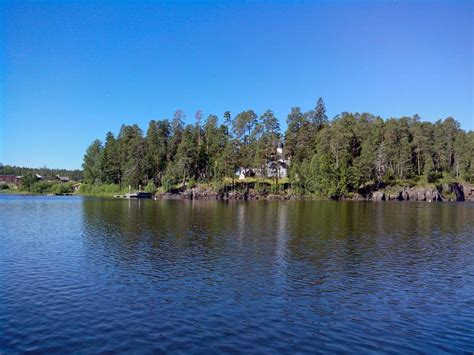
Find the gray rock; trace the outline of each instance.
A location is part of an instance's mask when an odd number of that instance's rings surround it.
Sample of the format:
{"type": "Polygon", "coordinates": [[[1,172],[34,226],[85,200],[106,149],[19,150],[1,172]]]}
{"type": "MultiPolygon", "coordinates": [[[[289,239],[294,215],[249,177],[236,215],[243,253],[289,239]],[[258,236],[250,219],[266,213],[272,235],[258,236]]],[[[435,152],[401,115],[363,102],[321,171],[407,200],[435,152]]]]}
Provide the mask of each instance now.
{"type": "Polygon", "coordinates": [[[375,191],[372,195],[372,199],[375,201],[384,201],[385,199],[385,193],[381,191],[375,191]]]}
{"type": "Polygon", "coordinates": [[[473,201],[474,199],[474,185],[466,183],[465,183],[461,185],[465,200],[473,201]]]}
{"type": "Polygon", "coordinates": [[[433,198],[433,191],[431,190],[427,190],[425,193],[425,198],[427,202],[431,202],[433,198]]]}
{"type": "Polygon", "coordinates": [[[391,193],[388,195],[388,199],[391,201],[398,200],[402,200],[401,196],[401,192],[394,192],[396,193],[391,193]]]}
{"type": "Polygon", "coordinates": [[[437,189],[426,190],[426,201],[429,202],[441,201],[443,200],[442,196],[437,189]]]}
{"type": "Polygon", "coordinates": [[[416,191],[417,197],[417,201],[426,201],[426,189],[424,188],[417,188],[416,191]]]}
{"type": "Polygon", "coordinates": [[[400,196],[401,200],[406,201],[410,200],[409,199],[409,195],[407,191],[408,190],[403,190],[400,194],[400,196]]]}
{"type": "Polygon", "coordinates": [[[363,197],[364,196],[358,193],[354,193],[352,197],[352,200],[358,201],[362,201],[366,199],[363,197]]]}

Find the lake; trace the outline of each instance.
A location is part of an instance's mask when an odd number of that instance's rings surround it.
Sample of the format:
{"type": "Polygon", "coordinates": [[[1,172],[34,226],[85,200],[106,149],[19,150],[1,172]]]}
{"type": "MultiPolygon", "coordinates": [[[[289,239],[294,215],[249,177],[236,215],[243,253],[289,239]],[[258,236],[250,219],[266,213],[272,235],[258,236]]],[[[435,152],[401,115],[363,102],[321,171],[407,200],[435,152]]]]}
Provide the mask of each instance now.
{"type": "Polygon", "coordinates": [[[474,203],[452,203],[285,201],[183,201],[122,200],[77,197],[3,196],[0,200],[0,353],[29,351],[55,353],[73,352],[204,353],[296,353],[465,352],[474,352],[474,203]]]}

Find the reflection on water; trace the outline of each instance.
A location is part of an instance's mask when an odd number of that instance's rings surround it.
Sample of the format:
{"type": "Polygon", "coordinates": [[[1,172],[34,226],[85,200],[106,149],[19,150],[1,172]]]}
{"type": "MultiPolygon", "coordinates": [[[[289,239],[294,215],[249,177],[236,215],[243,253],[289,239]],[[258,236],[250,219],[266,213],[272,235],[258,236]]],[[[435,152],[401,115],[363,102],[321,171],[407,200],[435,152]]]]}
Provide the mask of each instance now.
{"type": "Polygon", "coordinates": [[[468,352],[474,350],[474,204],[384,203],[292,201],[255,202],[117,200],[113,199],[25,197],[1,196],[0,201],[0,280],[4,286],[0,291],[0,349],[7,351],[127,351],[204,352],[239,351],[263,353],[272,351],[299,352],[440,351],[468,352]]]}

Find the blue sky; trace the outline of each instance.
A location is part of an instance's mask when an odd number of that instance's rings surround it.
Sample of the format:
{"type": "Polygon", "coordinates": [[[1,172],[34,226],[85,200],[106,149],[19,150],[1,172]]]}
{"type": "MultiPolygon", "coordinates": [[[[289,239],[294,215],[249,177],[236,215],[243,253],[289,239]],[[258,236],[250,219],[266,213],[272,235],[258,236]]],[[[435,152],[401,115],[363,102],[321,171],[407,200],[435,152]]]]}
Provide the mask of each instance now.
{"type": "Polygon", "coordinates": [[[114,2],[40,1],[32,2],[2,1],[0,5],[1,20],[0,35],[0,163],[26,166],[80,168],[85,150],[92,140],[105,137],[107,131],[117,132],[122,124],[138,123],[145,131],[150,119],[170,118],[176,109],[183,109],[191,123],[196,110],[220,115],[228,109],[234,114],[252,107],[259,114],[268,108],[273,109],[283,126],[291,106],[300,106],[305,110],[313,108],[319,95],[324,97],[330,117],[344,111],[374,113],[385,118],[418,114],[425,120],[433,121],[450,116],[455,117],[464,129],[474,130],[473,86],[474,34],[473,2],[386,1],[284,2],[114,2]]]}

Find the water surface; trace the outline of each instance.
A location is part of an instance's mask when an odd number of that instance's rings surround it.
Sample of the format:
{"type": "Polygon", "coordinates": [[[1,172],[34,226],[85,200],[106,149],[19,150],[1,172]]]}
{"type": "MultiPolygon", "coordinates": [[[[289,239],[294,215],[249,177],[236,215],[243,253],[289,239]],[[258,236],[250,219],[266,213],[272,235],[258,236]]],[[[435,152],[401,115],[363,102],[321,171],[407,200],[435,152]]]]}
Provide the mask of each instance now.
{"type": "Polygon", "coordinates": [[[240,352],[250,353],[339,352],[363,353],[376,352],[474,352],[474,205],[467,203],[395,203],[288,201],[256,202],[182,201],[143,201],[66,197],[0,196],[0,352],[36,351],[41,352],[77,352],[202,353],[240,352]]]}

